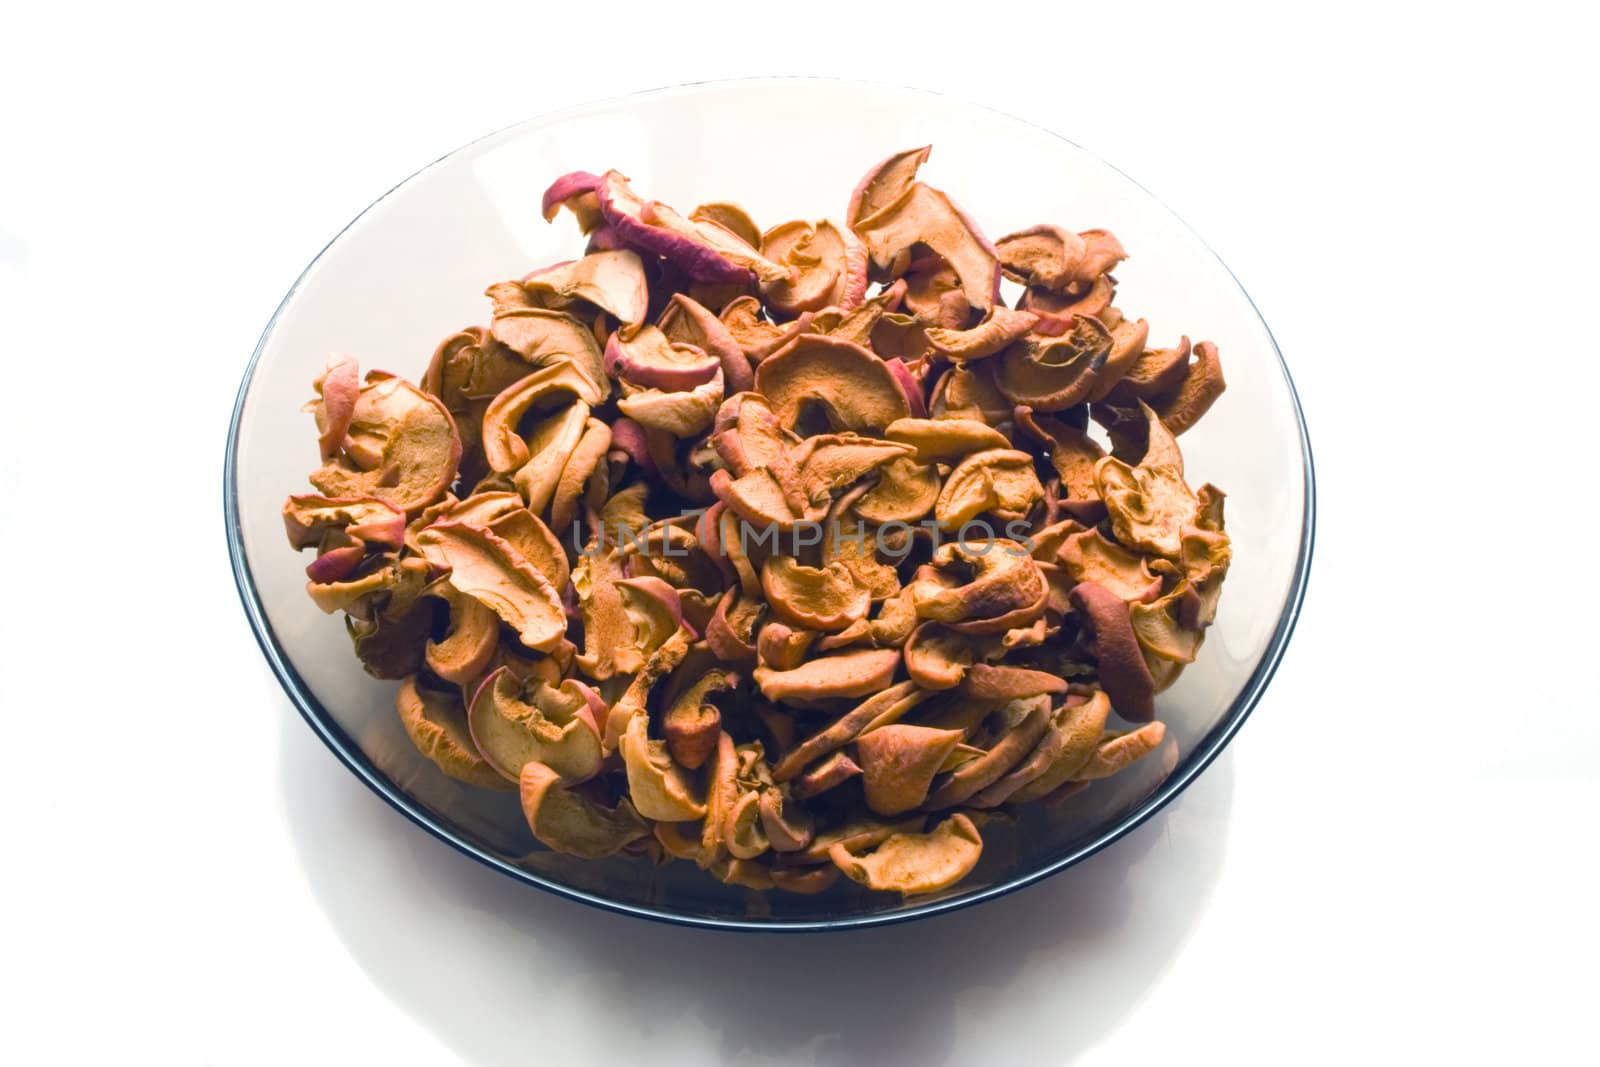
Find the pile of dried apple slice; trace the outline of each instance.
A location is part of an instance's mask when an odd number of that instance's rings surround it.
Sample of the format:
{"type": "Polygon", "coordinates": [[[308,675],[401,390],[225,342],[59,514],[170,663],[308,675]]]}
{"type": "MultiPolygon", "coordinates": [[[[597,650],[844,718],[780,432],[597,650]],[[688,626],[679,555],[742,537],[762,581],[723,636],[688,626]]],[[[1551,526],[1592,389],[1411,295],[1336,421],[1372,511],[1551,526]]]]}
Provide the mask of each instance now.
{"type": "Polygon", "coordinates": [[[1154,700],[1198,654],[1231,559],[1218,489],[1189,487],[1176,437],[1193,427],[1225,388],[1214,344],[1148,347],[1149,325],[1120,311],[1112,272],[1127,254],[1111,232],[1040,225],[990,242],[950,196],[918,179],[930,149],[920,147],[873,166],[849,197],[843,222],[788,219],[763,230],[736,204],[708,202],[685,214],[640,194],[620,172],[565,174],[544,193],[545,218],[569,212],[589,241],[582,257],[489,286],[491,317],[444,340],[417,385],[335,356],[315,383],[314,412],[322,464],[283,509],[291,545],[315,550],[307,590],[324,612],[343,611],[357,656],[373,676],[400,680],[398,714],[416,746],[448,776],[473,786],[517,790],[530,830],[546,847],[586,858],[626,853],[690,860],[720,880],[757,890],[819,892],[843,876],[874,889],[920,894],[954,885],[980,861],[983,824],[1021,803],[1060,800],[1171,742],[1154,700]],[[1002,277],[1022,287],[1011,307],[1001,300],[1002,277]]]}

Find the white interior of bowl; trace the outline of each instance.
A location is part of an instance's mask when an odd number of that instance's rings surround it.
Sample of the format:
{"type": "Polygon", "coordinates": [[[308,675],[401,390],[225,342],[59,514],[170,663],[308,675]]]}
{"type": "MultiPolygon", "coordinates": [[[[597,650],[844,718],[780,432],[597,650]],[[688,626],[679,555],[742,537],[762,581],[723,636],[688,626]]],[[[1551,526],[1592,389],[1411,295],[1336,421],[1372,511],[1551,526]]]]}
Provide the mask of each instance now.
{"type": "MultiPolygon", "coordinates": [[[[311,417],[300,410],[329,351],[349,352],[363,364],[417,379],[438,341],[462,326],[488,320],[484,286],[581,253],[583,241],[568,215],[549,225],[539,216],[539,194],[553,177],[574,169],[622,169],[642,193],[685,210],[705,200],[735,200],[763,226],[795,217],[841,219],[848,194],[867,167],[894,150],[930,142],[935,150],[922,176],[955,197],[992,238],[1039,222],[1112,229],[1132,255],[1118,270],[1120,307],[1151,322],[1151,344],[1170,345],[1182,333],[1220,345],[1229,389],[1205,420],[1181,441],[1190,480],[1223,487],[1234,554],[1218,618],[1196,664],[1157,703],[1183,764],[1223,722],[1269,652],[1296,588],[1306,507],[1305,463],[1293,395],[1268,332],[1236,281],[1203,243],[1157,201],[1110,167],[1057,136],[975,105],[914,91],[836,82],[773,81],[687,87],[583,108],[494,134],[425,169],[368,210],[327,248],[283,304],[261,347],[237,428],[237,527],[265,620],[310,696],[398,789],[482,851],[515,858],[533,848],[512,797],[482,793],[447,780],[413,750],[394,716],[391,684],[370,680],[354,659],[339,616],[323,616],[304,594],[304,560],[285,543],[279,512],[285,494],[303,491],[317,456],[311,417]]],[[[806,921],[918,906],[845,889],[819,897],[758,896],[716,884],[686,863],[653,870],[645,860],[590,864],[539,853],[524,865],[558,884],[627,905],[704,918],[806,921]]],[[[984,863],[949,899],[985,891],[1070,854],[1131,813],[1161,784],[1166,768],[1148,760],[1068,802],[992,832],[984,863]]]]}

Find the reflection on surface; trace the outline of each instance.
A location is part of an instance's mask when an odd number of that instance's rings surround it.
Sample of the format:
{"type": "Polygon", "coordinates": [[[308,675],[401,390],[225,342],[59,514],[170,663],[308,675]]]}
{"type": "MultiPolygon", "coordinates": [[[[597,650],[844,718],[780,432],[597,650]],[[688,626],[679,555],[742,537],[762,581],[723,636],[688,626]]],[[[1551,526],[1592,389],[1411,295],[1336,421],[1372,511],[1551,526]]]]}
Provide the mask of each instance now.
{"type": "Polygon", "coordinates": [[[1124,1020],[1179,949],[1209,896],[1223,859],[1233,783],[1231,757],[1225,753],[1183,796],[1121,842],[1043,884],[968,910],[898,926],[838,934],[727,934],[676,928],[611,914],[538,892],[460,856],[405,820],[342,768],[297,717],[285,707],[280,778],[289,822],[310,887],[357,962],[396,1004],[473,1063],[691,1062],[715,1055],[745,1062],[791,1059],[826,1064],[1068,1061],[1124,1020]],[[617,1025],[597,1030],[597,1020],[609,1016],[617,1025]],[[584,1021],[563,1029],[560,1018],[584,1021]]]}

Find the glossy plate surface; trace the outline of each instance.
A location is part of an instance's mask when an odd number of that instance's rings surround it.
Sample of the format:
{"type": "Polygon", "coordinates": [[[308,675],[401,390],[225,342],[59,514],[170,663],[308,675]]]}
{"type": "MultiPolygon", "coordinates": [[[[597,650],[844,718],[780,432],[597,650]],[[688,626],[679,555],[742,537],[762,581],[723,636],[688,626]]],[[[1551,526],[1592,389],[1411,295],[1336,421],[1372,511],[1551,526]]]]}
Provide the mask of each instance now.
{"type": "Polygon", "coordinates": [[[1303,596],[1312,550],[1314,488],[1309,444],[1292,384],[1268,329],[1232,274],[1178,218],[1127,177],[1055,134],[976,105],[917,91],[834,81],[771,80],[689,86],[601,103],[529,121],[466,146],[411,177],[364,211],[311,263],[273,315],[245,374],[226,447],[224,506],[232,565],[244,605],[268,661],[308,723],[362,780],[416,823],[463,852],[524,882],[598,906],[654,919],[719,928],[807,930],[881,924],[941,912],[998,896],[1072,865],[1135,827],[1183,789],[1218,753],[1257,702],[1287,644],[1303,596]],[[1178,754],[1169,772],[1154,756],[1052,809],[1027,811],[1013,826],[986,828],[984,860],[967,880],[946,892],[907,901],[846,884],[821,896],[757,895],[717,883],[685,862],[657,868],[644,859],[578,861],[536,850],[512,794],[490,794],[452,782],[414,751],[393,710],[394,684],[370,680],[353,656],[340,617],[321,614],[304,593],[306,560],[286,545],[279,509],[286,494],[304,491],[317,458],[312,419],[300,410],[329,351],[352,352],[363,364],[418,379],[438,341],[462,326],[488,321],[485,286],[582,253],[583,240],[567,215],[548,225],[539,215],[539,194],[552,178],[567,171],[620,169],[643,194],[687,210],[701,201],[735,200],[763,226],[791,218],[842,218],[849,193],[866,168],[892,151],[927,143],[935,149],[922,177],[953,195],[992,238],[1040,222],[1112,229],[1132,255],[1118,270],[1119,307],[1152,323],[1152,344],[1171,345],[1181,333],[1219,343],[1229,389],[1198,427],[1181,439],[1190,481],[1224,488],[1234,557],[1217,620],[1196,663],[1157,702],[1178,754]]]}

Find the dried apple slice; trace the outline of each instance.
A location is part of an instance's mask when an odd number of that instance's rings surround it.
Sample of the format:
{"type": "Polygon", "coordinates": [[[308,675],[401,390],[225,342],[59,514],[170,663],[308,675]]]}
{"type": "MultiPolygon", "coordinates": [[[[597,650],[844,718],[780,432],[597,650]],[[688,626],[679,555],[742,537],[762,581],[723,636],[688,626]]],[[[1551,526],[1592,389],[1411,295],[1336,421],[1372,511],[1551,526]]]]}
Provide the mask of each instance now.
{"type": "Polygon", "coordinates": [[[444,680],[462,685],[481,677],[495,656],[499,640],[499,618],[492,610],[474,598],[461,593],[445,581],[434,586],[434,593],[448,604],[449,614],[447,633],[441,641],[428,640],[424,650],[425,661],[430,671],[444,680]]]}
{"type": "Polygon", "coordinates": [[[413,675],[402,683],[396,695],[396,707],[406,733],[418,750],[448,776],[471,785],[500,790],[507,789],[506,781],[478,752],[470,737],[465,710],[457,690],[436,690],[422,686],[413,675]]]}
{"type": "Polygon", "coordinates": [[[325,496],[340,498],[376,498],[402,512],[413,514],[442,497],[454,477],[463,448],[453,420],[441,401],[401,379],[377,370],[368,373],[350,412],[343,450],[310,475],[310,482],[325,496]]]}
{"type": "Polygon", "coordinates": [[[858,761],[862,767],[866,805],[875,813],[886,816],[900,815],[915,809],[927,799],[931,783],[964,735],[958,730],[943,730],[904,724],[890,724],[859,736],[855,741],[858,761]]]}
{"type": "Polygon", "coordinates": [[[282,513],[289,542],[296,549],[317,546],[330,531],[339,531],[363,545],[397,548],[404,542],[405,513],[375,497],[355,498],[335,498],[317,494],[291,495],[285,503],[282,513]]]}
{"type": "Polygon", "coordinates": [[[852,853],[844,842],[834,844],[829,851],[830,860],[850,879],[873,889],[899,892],[907,896],[937,891],[953,885],[972,871],[981,856],[983,843],[977,828],[966,815],[958,813],[940,823],[929,833],[895,833],[869,853],[862,855],[852,853]]]}
{"type": "Polygon", "coordinates": [[[540,680],[523,681],[503,667],[481,681],[468,710],[468,724],[473,742],[486,761],[510,781],[517,781],[526,763],[536,761],[547,765],[568,783],[586,780],[598,773],[602,758],[599,728],[594,718],[593,705],[604,703],[583,683],[570,679],[554,687],[540,680]]]}
{"type": "Polygon", "coordinates": [[[621,739],[620,749],[626,770],[630,796],[639,813],[647,818],[678,822],[702,818],[706,812],[705,800],[696,797],[696,789],[684,769],[673,761],[663,741],[649,738],[647,734],[649,719],[644,715],[634,715],[621,739]]]}
{"type": "Polygon", "coordinates": [[[573,407],[582,407],[587,418],[587,408],[603,402],[608,390],[597,386],[582,372],[569,363],[561,362],[542,368],[524,377],[498,394],[484,412],[482,431],[485,455],[492,469],[498,472],[513,472],[530,460],[530,447],[518,431],[521,423],[530,411],[537,409],[560,411],[573,407]]]}
{"type": "Polygon", "coordinates": [[[660,202],[642,200],[632,189],[625,176],[614,170],[604,173],[595,187],[598,203],[608,225],[625,245],[668,258],[698,281],[743,283],[753,275],[760,280],[774,280],[788,276],[788,270],[764,257],[733,232],[712,221],[687,220],[660,202]]]}
{"type": "Polygon", "coordinates": [[[643,322],[647,313],[649,294],[644,270],[637,253],[623,249],[591,253],[576,261],[560,264],[527,275],[520,283],[529,293],[558,309],[575,300],[583,300],[610,313],[626,326],[637,326],[643,322]]]}
{"type": "Polygon", "coordinates": [[[838,698],[859,696],[883,690],[892,679],[900,659],[900,649],[853,650],[811,660],[792,670],[775,670],[762,666],[754,670],[755,681],[768,699],[800,704],[838,698]]]}
{"type": "Polygon", "coordinates": [[[1105,537],[1098,529],[1090,529],[1066,538],[1055,557],[1074,582],[1094,581],[1125,601],[1149,601],[1159,594],[1162,582],[1152,573],[1146,558],[1105,537]]]}
{"type": "Polygon", "coordinates": [[[577,219],[582,233],[587,235],[605,223],[594,192],[602,180],[599,176],[583,171],[574,171],[557,178],[543,193],[541,201],[541,214],[547,222],[553,221],[560,209],[564,207],[571,211],[577,219]]]}
{"type": "Polygon", "coordinates": [[[724,377],[720,366],[713,366],[712,378],[688,390],[670,390],[624,387],[624,395],[618,402],[619,409],[630,418],[647,428],[659,431],[679,439],[690,438],[702,433],[711,426],[718,408],[724,399],[724,377]]]}
{"type": "Polygon", "coordinates": [[[916,449],[916,460],[925,463],[957,461],[973,453],[987,450],[1011,448],[1011,442],[1006,436],[981,420],[954,418],[909,418],[898,420],[886,428],[885,435],[888,439],[908,444],[916,449]]]}
{"type": "Polygon", "coordinates": [[[746,210],[736,203],[718,201],[698,205],[689,215],[690,221],[714,223],[731,232],[753,247],[759,247],[761,240],[761,232],[746,210]]]}
{"type": "MultiPolygon", "coordinates": [[[[914,683],[903,682],[889,687],[879,686],[878,691],[853,709],[785,753],[773,766],[772,774],[775,781],[781,783],[792,779],[806,767],[849,743],[864,731],[881,727],[897,721],[921,704],[930,695],[918,689],[914,683]]],[[[811,662],[827,662],[823,659],[811,662]]]]}
{"type": "MultiPolygon", "coordinates": [[[[662,730],[668,750],[674,761],[690,770],[698,769],[712,756],[721,733],[721,712],[708,698],[714,692],[731,688],[738,684],[738,676],[721,668],[704,669],[704,663],[697,663],[695,668],[705,670],[681,691],[670,695],[662,719],[662,730]]],[[[686,665],[680,669],[685,672],[690,668],[686,665]]]]}
{"type": "Polygon", "coordinates": [[[1038,411],[1057,412],[1086,401],[1099,383],[1114,343],[1112,333],[1095,317],[1077,314],[1065,334],[1053,337],[1028,336],[1010,346],[996,359],[995,386],[1012,404],[1025,404],[1038,411]]]}
{"type": "Polygon", "coordinates": [[[458,591],[481,601],[512,627],[525,647],[551,653],[565,636],[566,622],[560,598],[551,583],[505,540],[485,529],[460,523],[435,524],[417,536],[419,549],[430,563],[449,571],[448,580],[458,591]]]}
{"type": "Polygon", "coordinates": [[[1155,720],[1129,732],[1108,736],[1096,749],[1088,762],[1074,776],[1074,781],[1088,781],[1109,777],[1155,750],[1165,737],[1165,725],[1155,720]]]}
{"type": "Polygon", "coordinates": [[[842,561],[834,560],[819,568],[806,566],[787,556],[773,556],[762,569],[762,586],[771,607],[777,615],[794,625],[817,631],[837,631],[866,616],[871,604],[871,593],[842,561]]]}
{"type": "MultiPolygon", "coordinates": [[[[491,328],[492,337],[538,368],[568,367],[585,382],[586,389],[579,394],[591,403],[599,403],[608,391],[600,343],[587,325],[569,313],[528,305],[507,305],[498,299],[491,328]]],[[[525,291],[515,283],[501,283],[512,286],[526,300],[525,291]]]]}
{"type": "Polygon", "coordinates": [[[1027,452],[1009,449],[991,449],[969,455],[958,464],[948,477],[935,503],[934,512],[942,527],[957,531],[966,523],[985,513],[1019,516],[1024,514],[1043,498],[1044,491],[1035,470],[1033,457],[1027,452]]]}
{"type": "Polygon", "coordinates": [[[966,329],[932,328],[926,330],[925,335],[931,347],[949,359],[958,362],[981,359],[998,353],[1030,332],[1039,321],[1037,316],[1027,311],[1013,310],[997,303],[979,324],[966,329]]]}
{"type": "Polygon", "coordinates": [[[1111,709],[1111,702],[1104,692],[1096,691],[1086,699],[1070,700],[1053,714],[1049,732],[1026,760],[970,800],[974,807],[991,807],[1010,801],[1020,803],[1043,798],[1073,779],[1091,759],[1100,743],[1106,719],[1111,709]]]}
{"type": "Polygon", "coordinates": [[[749,390],[753,384],[753,371],[749,360],[740,344],[725,324],[706,307],[685,294],[676,293],[659,316],[659,327],[671,342],[692,346],[717,359],[722,367],[726,391],[734,395],[749,390]]]}
{"type": "Polygon", "coordinates": [[[1075,233],[1050,225],[1039,225],[1001,237],[994,243],[1006,277],[1025,285],[1060,291],[1073,285],[1088,284],[1111,270],[1126,257],[1126,252],[1113,234],[1105,230],[1091,230],[1075,233]]]}
{"type": "Polygon", "coordinates": [[[763,318],[761,301],[751,296],[744,296],[735,299],[722,309],[719,318],[752,363],[759,363],[791,342],[810,327],[812,317],[809,312],[788,323],[780,325],[763,318]]]}
{"type": "Polygon", "coordinates": [[[867,286],[867,250],[851,231],[840,229],[828,220],[815,223],[792,221],[770,228],[762,237],[761,252],[764,257],[790,269],[791,277],[761,283],[761,289],[767,304],[784,315],[795,315],[807,311],[816,311],[831,305],[847,310],[862,304],[867,286]]]}
{"type": "Polygon", "coordinates": [[[324,372],[312,384],[319,397],[311,405],[319,432],[319,444],[322,461],[327,462],[333,459],[344,446],[354,415],[360,391],[359,368],[356,360],[348,355],[335,354],[328,358],[324,372]]]}
{"type": "Polygon", "coordinates": [[[674,391],[688,390],[710,381],[722,366],[719,358],[694,345],[671,341],[661,329],[655,326],[646,326],[626,338],[621,331],[614,332],[608,341],[605,352],[605,365],[607,372],[636,386],[674,391]]]}
{"type": "Polygon", "coordinates": [[[1122,544],[1173,559],[1180,554],[1183,529],[1198,522],[1200,503],[1183,479],[1182,459],[1173,436],[1155,412],[1141,401],[1140,406],[1147,420],[1148,443],[1145,456],[1136,467],[1110,455],[1098,461],[1095,468],[1097,488],[1104,499],[1114,533],[1122,544]]]}
{"type": "Polygon", "coordinates": [[[1047,695],[1008,702],[998,713],[1001,719],[995,742],[978,757],[956,768],[938,784],[924,804],[930,810],[939,810],[961,804],[995,782],[1025,758],[1043,736],[1050,723],[1051,705],[1047,695]]]}
{"type": "Polygon", "coordinates": [[[1148,722],[1154,718],[1155,684],[1131,625],[1128,606],[1120,597],[1093,581],[1078,583],[1071,591],[1072,605],[1089,620],[1100,680],[1118,715],[1131,722],[1148,722]]]}
{"type": "Polygon", "coordinates": [[[531,761],[523,767],[519,782],[520,801],[524,816],[535,838],[554,851],[587,859],[596,859],[615,854],[649,835],[650,827],[627,798],[621,799],[615,808],[606,808],[567,787],[557,772],[541,763],[531,761]]]}
{"type": "Polygon", "coordinates": [[[998,633],[1030,623],[1043,612],[1048,589],[1043,573],[1022,544],[1004,538],[970,544],[955,542],[939,546],[930,566],[923,569],[911,586],[918,617],[938,621],[967,634],[998,633]]]}
{"type": "Polygon", "coordinates": [[[756,390],[766,397],[779,423],[788,430],[796,427],[807,409],[820,409],[833,431],[879,432],[895,420],[910,417],[910,406],[896,378],[881,359],[863,347],[827,337],[803,335],[786,348],[761,362],[755,373],[756,390]]]}
{"type": "Polygon", "coordinates": [[[943,258],[958,275],[968,305],[986,312],[999,300],[1000,263],[994,248],[972,220],[944,193],[914,179],[917,170],[928,157],[930,149],[922,148],[892,156],[869,171],[852,196],[848,216],[850,227],[865,243],[875,266],[896,275],[913,247],[921,243],[943,258]]]}

